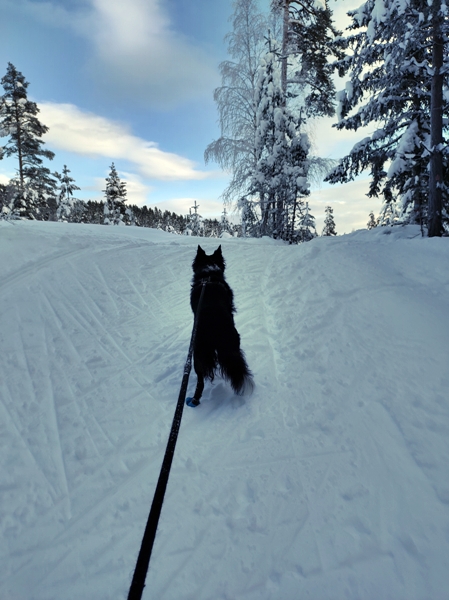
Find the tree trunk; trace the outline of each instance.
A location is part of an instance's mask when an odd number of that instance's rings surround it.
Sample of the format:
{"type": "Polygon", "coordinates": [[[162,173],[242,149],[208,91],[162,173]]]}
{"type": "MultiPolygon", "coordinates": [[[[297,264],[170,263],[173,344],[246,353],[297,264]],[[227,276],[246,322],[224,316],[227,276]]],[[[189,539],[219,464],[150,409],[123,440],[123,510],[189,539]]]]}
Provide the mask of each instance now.
{"type": "Polygon", "coordinates": [[[19,165],[19,171],[20,187],[23,193],[24,187],[24,176],[23,163],[22,140],[22,135],[21,137],[22,129],[17,105],[15,102],[15,110],[14,115],[16,124],[17,132],[17,145],[19,165]]]}
{"type": "Polygon", "coordinates": [[[284,0],[283,13],[283,23],[282,46],[282,51],[281,74],[281,85],[284,97],[284,102],[286,101],[287,83],[287,66],[288,44],[289,18],[289,4],[290,0],[284,0]]]}
{"type": "Polygon", "coordinates": [[[441,18],[440,9],[441,3],[434,0],[435,7],[433,13],[432,25],[433,33],[433,55],[432,59],[433,73],[431,85],[431,149],[429,187],[428,214],[428,237],[442,236],[442,193],[443,171],[442,151],[443,135],[443,76],[442,72],[444,43],[441,28],[441,18]]]}

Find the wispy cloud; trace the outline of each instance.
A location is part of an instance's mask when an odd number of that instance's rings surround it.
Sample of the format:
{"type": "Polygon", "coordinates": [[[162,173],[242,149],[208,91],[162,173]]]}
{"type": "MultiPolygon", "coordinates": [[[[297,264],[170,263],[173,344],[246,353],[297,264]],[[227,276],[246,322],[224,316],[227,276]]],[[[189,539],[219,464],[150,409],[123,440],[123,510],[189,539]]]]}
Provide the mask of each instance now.
{"type": "Polygon", "coordinates": [[[366,196],[369,186],[369,178],[366,176],[362,176],[354,181],[344,184],[339,184],[319,189],[312,190],[311,195],[308,200],[313,214],[316,218],[317,228],[318,233],[321,233],[324,222],[326,206],[331,206],[334,211],[334,217],[338,234],[349,233],[354,230],[366,227],[369,218],[369,214],[372,210],[376,216],[379,213],[382,203],[381,199],[375,198],[369,198],[366,196]]]}
{"type": "Polygon", "coordinates": [[[172,29],[167,15],[160,0],[129,0],[125,3],[120,0],[92,0],[96,26],[94,31],[88,30],[94,44],[96,52],[89,65],[92,74],[101,76],[104,85],[117,95],[131,97],[143,104],[161,107],[171,107],[184,100],[188,100],[205,93],[210,93],[218,82],[218,74],[214,60],[206,51],[172,29]]]}
{"type": "Polygon", "coordinates": [[[199,44],[173,29],[166,9],[160,0],[88,0],[74,4],[68,8],[53,0],[34,2],[30,0],[3,0],[11,10],[29,15],[34,19],[51,26],[68,28],[84,38],[91,47],[88,63],[85,68],[97,90],[146,106],[169,108],[205,94],[210,94],[219,81],[216,58],[199,44]]]}
{"type": "Polygon", "coordinates": [[[197,180],[209,177],[207,172],[197,170],[193,161],[173,153],[165,152],[159,149],[156,143],[142,139],[132,134],[126,126],[94,114],[81,111],[78,107],[70,104],[39,103],[43,122],[50,128],[45,137],[49,147],[87,156],[102,157],[126,161],[144,178],[160,180],[197,180]]]}

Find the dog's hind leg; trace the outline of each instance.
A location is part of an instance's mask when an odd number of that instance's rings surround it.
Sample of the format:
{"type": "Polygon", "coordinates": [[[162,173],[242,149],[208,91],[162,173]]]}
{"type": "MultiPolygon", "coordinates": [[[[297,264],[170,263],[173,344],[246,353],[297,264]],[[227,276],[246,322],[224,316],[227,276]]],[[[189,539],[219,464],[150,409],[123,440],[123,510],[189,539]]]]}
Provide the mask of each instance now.
{"type": "Polygon", "coordinates": [[[197,374],[197,384],[196,389],[194,394],[194,398],[199,402],[203,392],[204,388],[204,378],[202,374],[197,374]]]}
{"type": "Polygon", "coordinates": [[[202,395],[204,388],[204,376],[200,373],[197,372],[197,383],[195,391],[194,396],[186,399],[186,404],[191,407],[195,407],[199,405],[202,395]]]}

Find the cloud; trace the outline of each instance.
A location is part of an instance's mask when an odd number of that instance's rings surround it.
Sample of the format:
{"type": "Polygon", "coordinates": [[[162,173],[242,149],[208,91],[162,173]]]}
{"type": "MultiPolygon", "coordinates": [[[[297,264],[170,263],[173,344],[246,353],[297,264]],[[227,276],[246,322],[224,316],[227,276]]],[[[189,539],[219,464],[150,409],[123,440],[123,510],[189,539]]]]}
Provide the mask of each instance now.
{"type": "Polygon", "coordinates": [[[93,0],[95,31],[88,30],[96,51],[95,56],[90,60],[89,69],[93,77],[100,77],[102,84],[116,96],[130,98],[143,104],[164,108],[170,108],[177,105],[182,101],[190,100],[204,94],[211,94],[214,87],[219,83],[218,72],[212,56],[203,49],[170,28],[170,23],[158,0],[129,0],[125,3],[120,0],[93,0]]]}
{"type": "Polygon", "coordinates": [[[49,131],[46,135],[46,141],[50,147],[86,156],[97,157],[105,157],[115,160],[129,161],[143,178],[171,181],[180,180],[197,180],[209,177],[207,172],[196,170],[194,162],[188,159],[173,153],[165,152],[159,149],[156,144],[133,135],[126,126],[94,114],[82,111],[77,107],[71,104],[60,104],[44,102],[39,104],[43,122],[49,127],[49,131]]]}
{"type": "Polygon", "coordinates": [[[334,217],[338,234],[349,233],[354,230],[365,228],[369,218],[369,214],[372,210],[376,216],[379,214],[382,202],[380,199],[367,197],[369,182],[369,178],[362,176],[354,181],[344,184],[339,184],[320,189],[312,190],[310,197],[308,199],[312,214],[315,216],[317,225],[317,232],[321,233],[324,222],[326,206],[331,206],[334,211],[334,217]]]}
{"type": "MultiPolygon", "coordinates": [[[[140,207],[146,204],[149,204],[148,199],[151,189],[151,188],[144,183],[138,175],[117,169],[120,178],[126,185],[127,196],[126,199],[127,203],[131,205],[136,205],[140,207]]],[[[90,192],[90,198],[99,201],[104,201],[104,192],[106,184],[105,178],[95,177],[93,180],[93,184],[84,190],[90,192]]]]}
{"type": "Polygon", "coordinates": [[[160,0],[89,0],[72,4],[68,9],[54,0],[35,2],[30,0],[1,0],[18,15],[27,14],[33,19],[52,27],[70,28],[77,36],[83,37],[90,46],[88,53],[89,58],[83,69],[90,77],[96,90],[142,105],[167,109],[207,94],[211,97],[213,88],[220,84],[216,58],[210,50],[173,29],[164,3],[160,0]]]}

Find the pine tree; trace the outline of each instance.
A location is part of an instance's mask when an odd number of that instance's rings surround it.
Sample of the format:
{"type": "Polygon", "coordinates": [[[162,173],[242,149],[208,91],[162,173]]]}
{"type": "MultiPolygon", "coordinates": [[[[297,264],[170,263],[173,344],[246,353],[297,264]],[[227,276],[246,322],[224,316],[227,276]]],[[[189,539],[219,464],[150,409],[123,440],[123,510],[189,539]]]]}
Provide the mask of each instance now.
{"type": "Polygon", "coordinates": [[[0,135],[10,137],[3,147],[3,156],[16,156],[18,160],[18,191],[15,201],[16,207],[22,215],[28,218],[35,218],[42,214],[42,206],[49,189],[53,187],[49,170],[41,166],[43,162],[42,158],[53,159],[54,153],[43,148],[44,143],[41,138],[48,131],[48,127],[42,124],[37,117],[39,110],[36,104],[27,98],[27,89],[29,84],[12,63],[8,63],[7,74],[0,80],[6,93],[1,97],[0,108],[0,135]]]}
{"type": "Polygon", "coordinates": [[[66,221],[70,220],[70,216],[74,205],[75,200],[73,197],[73,192],[80,189],[75,183],[75,180],[68,174],[71,172],[65,164],[63,167],[62,174],[55,173],[55,177],[59,180],[60,184],[59,186],[58,203],[56,214],[58,221],[66,221]]]}
{"type": "MultiPolygon", "coordinates": [[[[437,71],[439,75],[439,85],[447,87],[447,40],[449,25],[438,0],[429,4],[426,0],[412,0],[406,3],[385,0],[380,4],[374,0],[369,0],[358,9],[349,13],[352,19],[349,36],[336,42],[348,54],[335,64],[341,76],[350,73],[350,80],[338,97],[340,103],[338,129],[357,130],[362,126],[373,125],[377,128],[373,134],[361,140],[330,174],[326,179],[332,183],[349,181],[366,169],[370,169],[371,179],[368,197],[383,196],[386,206],[400,200],[400,221],[421,223],[427,219],[427,200],[429,196],[429,173],[437,155],[444,164],[439,167],[439,189],[445,196],[447,204],[448,148],[442,137],[442,122],[432,142],[431,137],[432,88],[437,71]],[[434,38],[435,13],[438,18],[441,43],[439,47],[443,53],[443,67],[435,69],[431,50],[437,45],[434,38]]],[[[397,208],[384,206],[382,220],[397,220],[397,208]]],[[[441,99],[440,113],[449,109],[448,96],[441,99]]],[[[441,214],[441,206],[436,212],[441,214]]]]}
{"type": "Polygon", "coordinates": [[[126,189],[126,183],[121,181],[116,170],[114,163],[111,164],[109,176],[106,179],[106,189],[102,191],[105,193],[104,214],[104,224],[123,225],[127,224],[126,209],[125,205],[127,192],[126,189]]]}
{"type": "Polygon", "coordinates": [[[321,236],[333,236],[337,235],[335,228],[335,224],[333,214],[333,210],[331,206],[326,206],[325,211],[325,218],[324,225],[321,236]]]}

